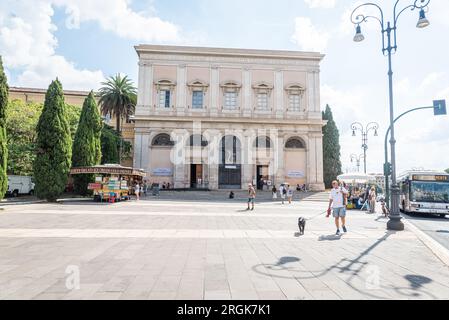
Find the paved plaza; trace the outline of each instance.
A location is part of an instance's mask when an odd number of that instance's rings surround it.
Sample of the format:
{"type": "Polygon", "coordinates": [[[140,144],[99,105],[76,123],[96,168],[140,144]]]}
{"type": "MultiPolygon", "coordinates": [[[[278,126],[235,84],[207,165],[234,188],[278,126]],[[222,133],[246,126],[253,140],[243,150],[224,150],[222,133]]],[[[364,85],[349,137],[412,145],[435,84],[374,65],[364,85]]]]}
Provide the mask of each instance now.
{"type": "Polygon", "coordinates": [[[242,299],[449,299],[449,269],[412,231],[386,232],[386,218],[357,211],[348,211],[348,233],[340,237],[334,236],[335,228],[331,219],[326,219],[327,193],[302,195],[301,200],[290,205],[269,201],[269,193],[263,194],[254,211],[247,211],[242,192],[234,200],[226,199],[226,193],[166,193],[157,199],[150,197],[143,200],[113,204],[99,204],[88,201],[8,206],[0,212],[0,299],[242,299]],[[298,235],[297,220],[300,215],[308,219],[304,236],[298,235]]]}

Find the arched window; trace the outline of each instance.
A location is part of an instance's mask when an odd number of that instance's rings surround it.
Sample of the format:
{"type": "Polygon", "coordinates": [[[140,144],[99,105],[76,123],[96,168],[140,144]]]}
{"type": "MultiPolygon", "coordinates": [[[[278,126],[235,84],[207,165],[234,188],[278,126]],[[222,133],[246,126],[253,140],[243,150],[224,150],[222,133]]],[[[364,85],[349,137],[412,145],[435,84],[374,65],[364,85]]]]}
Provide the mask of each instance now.
{"type": "Polygon", "coordinates": [[[271,148],[272,144],[271,143],[271,139],[267,136],[260,136],[256,138],[255,143],[255,147],[258,148],[264,148],[268,149],[271,148]]]}
{"type": "Polygon", "coordinates": [[[196,135],[191,135],[189,141],[189,146],[194,147],[192,146],[199,147],[205,147],[208,145],[208,141],[205,139],[203,135],[195,134],[196,135]]]}
{"type": "Polygon", "coordinates": [[[285,145],[285,148],[290,149],[305,149],[305,145],[304,140],[298,137],[293,137],[289,139],[288,140],[285,145]]]}
{"type": "Polygon", "coordinates": [[[170,135],[163,133],[164,134],[159,134],[154,138],[152,142],[152,146],[174,146],[175,143],[171,140],[170,135]]]}
{"type": "Polygon", "coordinates": [[[241,144],[239,139],[235,136],[226,136],[222,138],[220,146],[220,163],[223,164],[239,164],[240,162],[241,148],[241,144]]]}

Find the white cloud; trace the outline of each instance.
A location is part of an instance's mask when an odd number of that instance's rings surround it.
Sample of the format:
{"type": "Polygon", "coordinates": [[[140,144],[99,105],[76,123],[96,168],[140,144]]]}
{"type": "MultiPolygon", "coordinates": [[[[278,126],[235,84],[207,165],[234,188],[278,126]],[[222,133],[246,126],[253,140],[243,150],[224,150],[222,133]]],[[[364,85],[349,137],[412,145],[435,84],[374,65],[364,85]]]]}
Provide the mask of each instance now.
{"type": "Polygon", "coordinates": [[[137,41],[176,42],[181,41],[179,28],[175,25],[151,14],[146,12],[135,12],[130,6],[131,0],[50,0],[48,0],[59,6],[65,7],[67,15],[66,26],[73,28],[79,28],[82,22],[96,22],[103,30],[112,32],[120,37],[137,41]]]}
{"type": "Polygon", "coordinates": [[[19,74],[13,85],[46,88],[51,81],[57,77],[61,80],[66,89],[78,89],[88,90],[98,88],[104,77],[101,71],[93,71],[77,68],[74,63],[55,53],[58,42],[54,34],[56,27],[52,22],[53,10],[50,1],[36,1],[31,7],[28,1],[17,1],[8,0],[0,2],[0,47],[4,62],[10,71],[16,70],[19,74]]]}
{"type": "Polygon", "coordinates": [[[104,78],[102,71],[78,68],[75,63],[56,53],[58,42],[55,36],[57,28],[51,21],[54,14],[53,6],[64,8],[67,16],[65,26],[70,29],[78,29],[83,22],[96,22],[103,30],[112,32],[120,37],[139,41],[160,42],[181,42],[178,27],[155,16],[155,10],[147,10],[147,12],[136,12],[131,9],[129,0],[44,0],[34,1],[32,7],[27,0],[8,0],[0,2],[0,48],[5,64],[11,70],[19,73],[13,84],[20,86],[45,87],[58,76],[66,89],[97,89],[104,78]]]}
{"type": "Polygon", "coordinates": [[[328,42],[330,38],[330,34],[322,30],[317,29],[312,23],[311,19],[304,17],[297,17],[295,21],[295,31],[292,37],[292,41],[299,46],[305,51],[316,51],[321,52],[325,50],[327,46],[328,42]]]}
{"type": "Polygon", "coordinates": [[[305,3],[311,8],[334,8],[336,4],[337,0],[304,0],[305,3]]]}

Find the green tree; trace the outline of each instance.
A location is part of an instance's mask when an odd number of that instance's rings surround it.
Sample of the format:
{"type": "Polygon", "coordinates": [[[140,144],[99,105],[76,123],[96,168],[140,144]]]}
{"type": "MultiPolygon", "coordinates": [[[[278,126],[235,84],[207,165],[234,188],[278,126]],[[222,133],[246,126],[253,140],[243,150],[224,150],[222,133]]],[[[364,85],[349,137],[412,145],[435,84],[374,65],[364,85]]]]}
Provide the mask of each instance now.
{"type": "Polygon", "coordinates": [[[7,79],[3,67],[2,59],[0,55],[0,199],[2,199],[5,194],[7,190],[7,165],[8,153],[7,144],[6,121],[6,113],[7,109],[9,92],[9,88],[7,83],[7,79]]]}
{"type": "Polygon", "coordinates": [[[449,174],[449,168],[444,171],[447,171],[445,172],[449,174]]]}
{"type": "MultiPolygon", "coordinates": [[[[43,108],[43,104],[31,102],[27,103],[21,100],[13,100],[8,103],[6,129],[8,133],[8,162],[7,173],[15,175],[24,175],[26,176],[33,175],[33,165],[36,155],[36,143],[37,135],[36,130],[37,124],[43,108]]],[[[71,133],[73,139],[78,125],[81,109],[80,107],[72,105],[66,105],[66,109],[71,133]]]]}
{"type": "Polygon", "coordinates": [[[67,182],[71,165],[72,145],[70,130],[66,115],[66,106],[64,102],[64,98],[62,86],[58,79],[50,84],[46,94],[43,110],[38,122],[37,129],[36,158],[34,163],[35,191],[38,197],[53,202],[63,193],[67,182]]]}
{"type": "Polygon", "coordinates": [[[124,140],[118,132],[111,126],[104,124],[101,135],[101,143],[102,157],[101,164],[119,164],[119,152],[120,144],[122,147],[122,158],[126,159],[131,156],[132,147],[130,142],[124,140]]]}
{"type": "Polygon", "coordinates": [[[35,159],[36,139],[36,128],[39,117],[42,111],[43,104],[31,103],[26,103],[20,100],[9,101],[7,119],[8,143],[8,173],[15,175],[23,175],[27,176],[33,174],[33,163],[35,159]]]}
{"type": "Polygon", "coordinates": [[[338,175],[342,174],[342,167],[340,158],[341,152],[340,154],[339,132],[333,117],[331,109],[327,104],[326,108],[322,115],[323,120],[328,120],[327,124],[323,128],[323,164],[324,182],[326,187],[330,189],[332,181],[336,179],[338,175]]]}
{"type": "MultiPolygon", "coordinates": [[[[107,115],[114,116],[116,121],[116,131],[120,133],[121,131],[121,120],[128,117],[134,113],[137,100],[137,90],[134,86],[133,82],[126,76],[123,77],[119,74],[116,75],[107,79],[107,81],[102,83],[102,87],[99,91],[99,102],[103,116],[107,115]]],[[[121,143],[118,146],[118,153],[121,154],[121,143]]]]}
{"type": "MultiPolygon", "coordinates": [[[[97,105],[95,101],[93,92],[90,93],[84,102],[73,144],[72,163],[72,167],[79,167],[92,166],[100,164],[101,158],[101,141],[102,123],[97,105]]],[[[94,175],[74,175],[74,186],[75,192],[84,195],[88,195],[88,183],[93,181],[94,175]]]]}

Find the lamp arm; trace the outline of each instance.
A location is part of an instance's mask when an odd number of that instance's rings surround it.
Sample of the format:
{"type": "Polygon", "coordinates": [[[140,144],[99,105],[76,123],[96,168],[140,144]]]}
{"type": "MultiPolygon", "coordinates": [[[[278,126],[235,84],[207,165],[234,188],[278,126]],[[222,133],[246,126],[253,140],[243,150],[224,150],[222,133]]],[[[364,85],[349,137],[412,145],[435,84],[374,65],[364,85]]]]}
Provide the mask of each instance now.
{"type": "Polygon", "coordinates": [[[358,25],[363,22],[366,22],[368,18],[373,18],[377,20],[380,24],[381,26],[381,30],[384,30],[384,19],[383,12],[380,6],[374,3],[369,2],[369,3],[362,4],[356,7],[353,11],[351,15],[351,22],[356,25],[358,25]],[[360,8],[366,6],[373,6],[375,7],[379,10],[380,14],[380,18],[374,16],[368,15],[370,16],[366,16],[363,14],[359,14],[355,15],[356,11],[360,8]]]}
{"type": "Polygon", "coordinates": [[[351,128],[353,131],[358,130],[362,132],[363,134],[364,129],[363,125],[361,123],[357,122],[356,122],[352,124],[351,127],[351,128]]]}
{"type": "Polygon", "coordinates": [[[366,133],[367,133],[371,130],[378,130],[379,128],[379,127],[378,123],[374,122],[372,122],[367,125],[366,133]]]}

